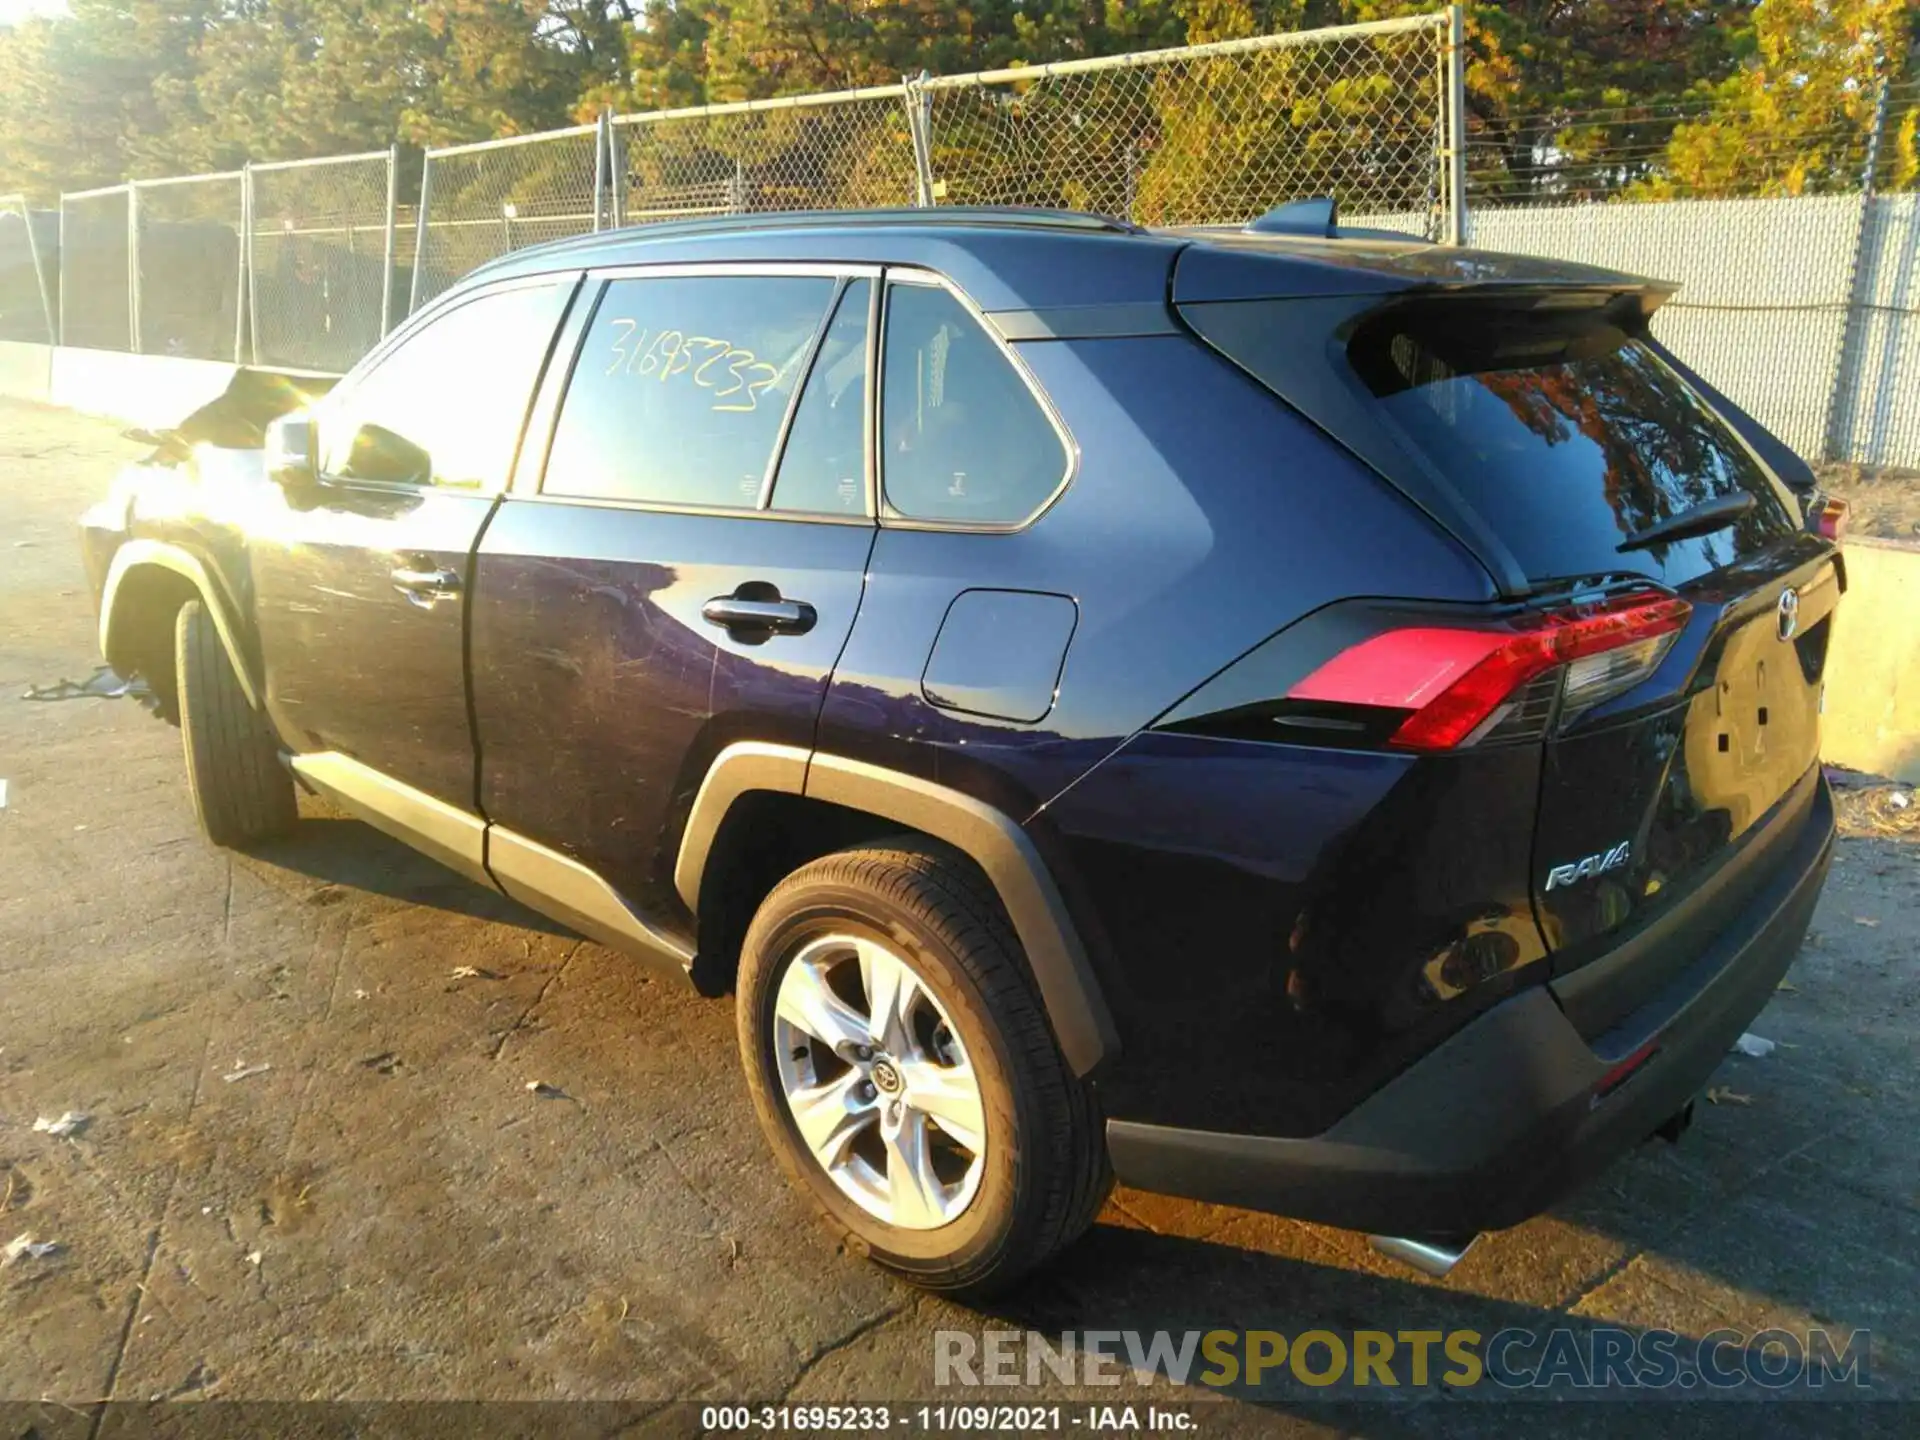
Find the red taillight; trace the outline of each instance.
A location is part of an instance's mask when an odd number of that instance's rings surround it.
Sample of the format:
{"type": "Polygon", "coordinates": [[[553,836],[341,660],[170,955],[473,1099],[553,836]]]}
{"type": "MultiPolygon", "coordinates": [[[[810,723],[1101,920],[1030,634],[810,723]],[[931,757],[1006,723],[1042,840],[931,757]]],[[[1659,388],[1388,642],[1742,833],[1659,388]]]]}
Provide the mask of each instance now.
{"type": "Polygon", "coordinates": [[[1679,598],[1638,592],[1583,606],[1547,613],[1498,629],[1419,627],[1388,631],[1341,652],[1291,688],[1287,699],[1412,710],[1387,741],[1398,749],[1445,750],[1465,742],[1528,682],[1556,667],[1634,645],[1644,649],[1632,668],[1616,673],[1599,673],[1581,700],[1589,707],[1643,679],[1664,655],[1669,639],[1685,626],[1691,606],[1679,598]]]}
{"type": "Polygon", "coordinates": [[[1810,517],[1813,527],[1819,535],[1831,541],[1838,542],[1843,538],[1847,526],[1850,508],[1847,501],[1830,496],[1823,496],[1810,517]]]}

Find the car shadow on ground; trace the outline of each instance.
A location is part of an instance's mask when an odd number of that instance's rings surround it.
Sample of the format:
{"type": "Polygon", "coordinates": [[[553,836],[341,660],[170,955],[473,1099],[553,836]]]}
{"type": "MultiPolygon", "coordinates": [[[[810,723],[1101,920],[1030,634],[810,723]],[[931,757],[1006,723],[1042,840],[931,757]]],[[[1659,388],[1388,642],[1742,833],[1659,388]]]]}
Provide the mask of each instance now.
{"type": "MultiPolygon", "coordinates": [[[[1585,1420],[1619,1422],[1618,1402],[1672,1400],[1729,1388],[1708,1384],[1697,1369],[1692,1340],[1676,1342],[1676,1371],[1657,1389],[1605,1383],[1608,1350],[1627,1365],[1644,1327],[1595,1319],[1518,1301],[1244,1248],[1240,1244],[1099,1224],[1076,1246],[1015,1294],[981,1307],[979,1330],[1002,1327],[1036,1332],[1057,1348],[1069,1330],[1078,1349],[1106,1330],[1101,1347],[1120,1361],[1109,1368],[1112,1403],[1185,1405],[1212,1396],[1259,1404],[1285,1403],[1296,1418],[1313,1418],[1313,1407],[1326,1406],[1319,1420],[1344,1432],[1372,1436],[1424,1433],[1444,1425],[1446,1433],[1507,1433],[1512,1413],[1469,1406],[1483,1418],[1459,1430],[1464,1401],[1611,1400],[1614,1404],[1555,1406],[1555,1435],[1589,1433],[1585,1420]],[[1214,1332],[1236,1368],[1229,1374],[1196,1345],[1186,1386],[1142,1388],[1128,1373],[1126,1331],[1138,1332],[1141,1347],[1165,1331],[1176,1350],[1190,1333],[1214,1332]],[[1287,1346],[1317,1330],[1332,1338],[1309,1344],[1304,1382],[1285,1351],[1250,1385],[1245,1367],[1253,1331],[1273,1331],[1287,1346]],[[1350,1348],[1358,1331],[1383,1332],[1393,1343],[1387,1362],[1396,1384],[1357,1387],[1350,1348]],[[1473,1331],[1470,1349],[1485,1362],[1496,1349],[1506,1363],[1498,1377],[1483,1365],[1470,1372],[1446,1350],[1447,1338],[1473,1331]],[[1411,1332],[1425,1332],[1428,1384],[1416,1384],[1411,1332]],[[1556,1353],[1559,1374],[1546,1374],[1556,1353]],[[1525,1335],[1496,1341],[1507,1330],[1525,1335]]],[[[1723,1348],[1712,1358],[1723,1374],[1741,1371],[1750,1359],[1741,1348],[1723,1348]]],[[[1017,1392],[967,1388],[967,1401],[1015,1397],[1017,1392]]],[[[1816,1406],[1807,1420],[1837,1420],[1834,1406],[1816,1406]]],[[[1746,1379],[1734,1389],[1750,1400],[1764,1390],[1746,1379]]],[[[1837,1383],[1828,1399],[1866,1398],[1837,1383]]],[[[1026,1381],[1026,1351],[1016,1350],[1021,1383],[1026,1381]]],[[[1836,1433],[1810,1424],[1805,1433],[1836,1433]]]]}
{"type": "Polygon", "coordinates": [[[347,887],[423,906],[554,935],[577,939],[574,932],[500,893],[469,880],[359,820],[343,816],[305,812],[293,833],[249,848],[252,858],[308,877],[325,885],[347,887]]]}

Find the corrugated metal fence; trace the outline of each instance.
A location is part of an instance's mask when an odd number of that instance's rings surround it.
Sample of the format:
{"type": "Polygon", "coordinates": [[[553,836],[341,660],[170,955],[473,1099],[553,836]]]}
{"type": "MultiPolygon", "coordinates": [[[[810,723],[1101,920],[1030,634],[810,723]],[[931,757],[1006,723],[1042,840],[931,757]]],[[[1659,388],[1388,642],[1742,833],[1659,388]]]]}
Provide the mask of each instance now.
{"type": "Polygon", "coordinates": [[[1905,194],[1594,204],[1558,209],[1475,210],[1472,242],[1481,247],[1585,262],[1680,282],[1682,289],[1655,317],[1655,333],[1704,376],[1806,456],[1881,466],[1920,466],[1920,198],[1905,194]]]}

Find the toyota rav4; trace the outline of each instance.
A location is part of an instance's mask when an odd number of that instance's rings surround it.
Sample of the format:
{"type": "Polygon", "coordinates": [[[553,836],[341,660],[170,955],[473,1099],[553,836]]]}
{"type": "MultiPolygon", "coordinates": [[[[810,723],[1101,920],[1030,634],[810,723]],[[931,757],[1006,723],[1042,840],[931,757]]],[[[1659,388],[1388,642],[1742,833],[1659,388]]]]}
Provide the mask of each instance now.
{"type": "Polygon", "coordinates": [[[745,1079],[771,1147],[797,1187],[856,1249],[925,1287],[978,1294],[1010,1282],[1084,1230],[1114,1180],[1359,1229],[1434,1272],[1484,1228],[1514,1225],[1651,1133],[1670,1130],[1789,965],[1825,878],[1834,822],[1817,757],[1823,669],[1844,574],[1834,518],[1791,453],[1651,338],[1648,321],[1671,287],[1606,271],[1338,231],[1307,207],[1237,230],[1155,231],[1070,213],[949,210],[757,217],[587,235],[497,259],[413,316],[322,397],[261,381],[171,434],[83,522],[106,660],[148,678],[183,735],[192,804],[212,843],[247,847],[296,824],[296,789],[316,791],[481,884],[735,1003],[745,1079]]]}

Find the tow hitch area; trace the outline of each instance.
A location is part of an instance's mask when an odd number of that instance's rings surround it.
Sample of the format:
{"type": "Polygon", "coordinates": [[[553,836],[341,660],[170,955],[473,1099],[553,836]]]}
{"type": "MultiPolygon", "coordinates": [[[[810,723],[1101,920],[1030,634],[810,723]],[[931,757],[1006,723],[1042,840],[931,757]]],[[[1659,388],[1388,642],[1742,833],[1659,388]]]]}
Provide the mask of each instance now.
{"type": "Polygon", "coordinates": [[[1653,1131],[1653,1135],[1672,1144],[1677,1144],[1682,1136],[1690,1127],[1693,1121],[1696,1102],[1690,1099],[1685,1105],[1666,1120],[1653,1131]]]}
{"type": "Polygon", "coordinates": [[[1406,1237],[1371,1235],[1369,1239],[1373,1247],[1382,1254],[1407,1264],[1433,1278],[1444,1278],[1478,1239],[1478,1235],[1446,1239],[1417,1239],[1406,1237]]]}

